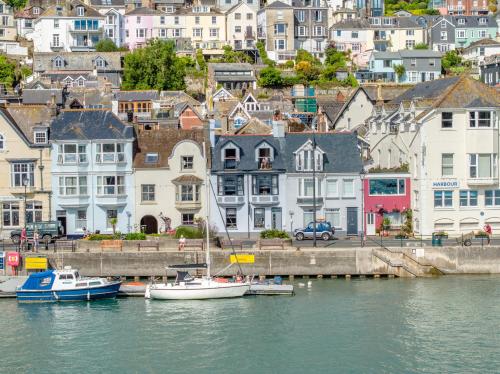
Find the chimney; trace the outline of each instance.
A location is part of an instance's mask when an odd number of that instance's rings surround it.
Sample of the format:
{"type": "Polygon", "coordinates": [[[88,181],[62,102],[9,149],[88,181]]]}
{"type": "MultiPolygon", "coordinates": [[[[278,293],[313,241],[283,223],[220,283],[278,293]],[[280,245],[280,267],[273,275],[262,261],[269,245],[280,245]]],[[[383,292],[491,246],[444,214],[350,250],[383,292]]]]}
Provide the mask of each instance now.
{"type": "Polygon", "coordinates": [[[228,134],[229,132],[229,121],[227,115],[225,115],[221,117],[221,128],[222,134],[228,134]]]}
{"type": "Polygon", "coordinates": [[[276,120],[278,121],[273,120],[272,125],[272,129],[273,137],[278,138],[284,138],[285,134],[285,121],[281,120],[276,120]]]}
{"type": "Polygon", "coordinates": [[[53,91],[51,94],[51,105],[56,105],[56,95],[53,91]]]}
{"type": "Polygon", "coordinates": [[[110,82],[106,82],[104,85],[104,93],[108,94],[111,93],[112,84],[110,82]]]}
{"type": "Polygon", "coordinates": [[[377,84],[377,93],[376,102],[377,104],[381,104],[385,101],[383,101],[382,92],[382,88],[381,84],[377,84]]]}
{"type": "Polygon", "coordinates": [[[345,97],[341,91],[339,90],[337,93],[336,97],[336,101],[339,102],[343,102],[345,101],[345,97]]]}
{"type": "Polygon", "coordinates": [[[209,137],[210,143],[212,147],[215,146],[215,120],[214,118],[210,118],[209,121],[209,137]]]}

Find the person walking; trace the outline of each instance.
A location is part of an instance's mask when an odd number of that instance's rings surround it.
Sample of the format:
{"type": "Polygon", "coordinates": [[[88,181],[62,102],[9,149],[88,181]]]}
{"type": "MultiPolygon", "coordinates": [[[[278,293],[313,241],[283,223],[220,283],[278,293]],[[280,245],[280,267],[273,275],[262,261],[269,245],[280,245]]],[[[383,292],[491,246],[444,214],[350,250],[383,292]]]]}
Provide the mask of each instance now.
{"type": "Polygon", "coordinates": [[[38,230],[35,230],[34,234],[33,235],[33,240],[34,252],[37,253],[39,249],[39,235],[38,230]]]}
{"type": "Polygon", "coordinates": [[[487,236],[487,243],[489,246],[491,242],[492,230],[491,226],[487,223],[486,224],[484,227],[484,231],[486,232],[487,236]]]}
{"type": "Polygon", "coordinates": [[[27,242],[27,234],[26,229],[24,226],[21,231],[20,244],[20,249],[23,250],[24,250],[27,242]]]}

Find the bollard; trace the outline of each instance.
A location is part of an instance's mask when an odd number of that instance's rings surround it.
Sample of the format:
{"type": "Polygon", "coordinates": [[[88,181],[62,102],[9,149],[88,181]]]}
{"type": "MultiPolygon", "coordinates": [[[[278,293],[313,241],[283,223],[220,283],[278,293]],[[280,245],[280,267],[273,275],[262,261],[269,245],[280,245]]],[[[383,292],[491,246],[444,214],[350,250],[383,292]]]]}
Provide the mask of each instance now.
{"type": "Polygon", "coordinates": [[[322,279],[323,277],[323,275],[319,274],[317,275],[317,279],[322,279]]]}
{"type": "Polygon", "coordinates": [[[290,281],[294,281],[294,275],[289,275],[289,279],[290,281]]]}
{"type": "Polygon", "coordinates": [[[374,278],[379,279],[380,278],[380,274],[374,274],[374,278]]]}
{"type": "Polygon", "coordinates": [[[138,276],[134,276],[134,282],[139,282],[140,281],[140,277],[138,276]]]}
{"type": "Polygon", "coordinates": [[[346,279],[350,279],[351,277],[351,275],[350,274],[346,274],[345,277],[346,279]]]}

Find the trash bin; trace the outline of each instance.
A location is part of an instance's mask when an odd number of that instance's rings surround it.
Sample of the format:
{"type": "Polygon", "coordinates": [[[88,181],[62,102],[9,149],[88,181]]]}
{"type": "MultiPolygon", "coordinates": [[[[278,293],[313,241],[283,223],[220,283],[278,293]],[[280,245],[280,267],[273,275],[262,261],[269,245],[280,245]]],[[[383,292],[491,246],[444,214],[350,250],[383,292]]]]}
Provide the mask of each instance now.
{"type": "Polygon", "coordinates": [[[442,239],[441,235],[432,234],[432,246],[442,246],[442,239]]]}

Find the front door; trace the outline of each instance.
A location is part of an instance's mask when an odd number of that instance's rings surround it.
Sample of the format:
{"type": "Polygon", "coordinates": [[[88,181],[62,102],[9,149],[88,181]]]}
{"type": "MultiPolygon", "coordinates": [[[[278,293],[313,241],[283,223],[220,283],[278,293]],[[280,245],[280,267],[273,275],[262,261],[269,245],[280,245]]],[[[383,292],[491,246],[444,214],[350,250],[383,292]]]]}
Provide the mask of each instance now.
{"type": "Polygon", "coordinates": [[[375,214],[373,213],[366,213],[366,235],[374,235],[376,234],[375,221],[375,214]]]}
{"type": "Polygon", "coordinates": [[[67,235],[67,226],[66,211],[64,210],[57,210],[56,213],[56,217],[57,221],[59,221],[63,231],[62,235],[67,235]]]}
{"type": "Polygon", "coordinates": [[[358,208],[356,207],[348,207],[347,210],[347,235],[358,235],[358,208]]]}
{"type": "Polygon", "coordinates": [[[272,229],[281,230],[282,230],[282,209],[280,208],[272,208],[271,211],[272,216],[271,219],[272,229]]]}

